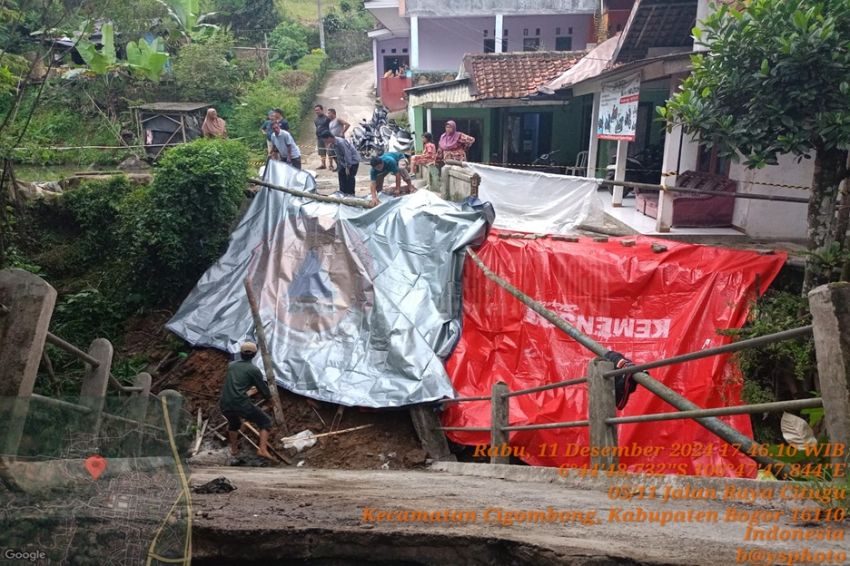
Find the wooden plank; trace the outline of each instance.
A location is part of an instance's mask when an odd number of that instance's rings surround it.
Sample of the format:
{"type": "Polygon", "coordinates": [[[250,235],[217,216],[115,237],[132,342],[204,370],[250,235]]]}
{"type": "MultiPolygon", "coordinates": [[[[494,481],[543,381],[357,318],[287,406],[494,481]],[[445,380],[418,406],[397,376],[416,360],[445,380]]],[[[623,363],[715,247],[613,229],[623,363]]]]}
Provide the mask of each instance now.
{"type": "MultiPolygon", "coordinates": [[[[615,369],[614,364],[606,360],[596,359],[591,361],[589,365],[588,382],[589,397],[588,414],[590,437],[590,445],[592,449],[611,447],[616,447],[618,443],[616,425],[610,425],[606,423],[606,419],[616,417],[616,405],[614,383],[614,378],[605,378],[603,373],[615,369]]],[[[608,467],[615,466],[619,463],[619,458],[615,455],[595,456],[591,455],[591,465],[608,467]]]]}
{"type": "Polygon", "coordinates": [[[491,464],[508,464],[510,459],[509,450],[502,450],[509,445],[509,432],[501,428],[509,425],[509,398],[504,396],[509,392],[508,386],[505,382],[499,381],[492,385],[491,402],[491,464]]]}

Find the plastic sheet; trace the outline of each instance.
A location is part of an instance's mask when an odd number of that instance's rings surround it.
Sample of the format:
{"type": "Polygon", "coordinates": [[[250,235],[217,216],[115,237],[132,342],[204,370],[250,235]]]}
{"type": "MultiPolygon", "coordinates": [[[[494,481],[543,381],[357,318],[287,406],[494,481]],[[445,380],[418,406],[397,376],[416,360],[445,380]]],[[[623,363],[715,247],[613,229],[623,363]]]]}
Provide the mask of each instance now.
{"type": "Polygon", "coordinates": [[[588,221],[602,221],[602,204],[598,196],[599,180],[529,171],[515,170],[469,163],[468,167],[480,176],[479,199],[492,204],[496,215],[494,227],[543,234],[570,234],[579,225],[588,221]]]}
{"type": "MultiPolygon", "coordinates": [[[[755,253],[663,241],[668,251],[654,254],[651,237],[623,238],[637,243],[627,248],[616,239],[600,244],[585,238],[576,243],[546,239],[528,240],[498,238],[495,229],[477,253],[489,268],[605,346],[641,363],[730,343],[730,337],[717,334],[718,329],[739,328],[744,323],[757,286],[765,291],[786,259],[782,254],[763,256],[755,253]]],[[[501,379],[514,391],[584,376],[593,355],[491,281],[469,259],[464,273],[463,336],[446,366],[459,396],[489,395],[492,384],[501,379]]],[[[639,446],[660,449],[655,456],[622,456],[619,461],[634,471],[754,477],[755,468],[750,461],[692,420],[619,425],[619,447],[639,446]]],[[[651,375],[698,405],[705,408],[741,405],[741,377],[727,354],[650,371],[651,375]]],[[[510,398],[510,424],[515,425],[573,421],[587,419],[587,388],[585,384],[510,398]]],[[[587,427],[511,433],[510,445],[526,450],[522,459],[535,466],[589,465],[589,456],[578,456],[577,449],[590,445],[587,427]]],[[[446,426],[490,426],[490,403],[483,401],[449,405],[442,420],[446,426]]],[[[673,411],[671,406],[639,386],[621,415],[636,415],[673,411]]],[[[450,432],[450,439],[463,444],[489,443],[489,433],[450,432]]],[[[745,435],[752,436],[749,416],[720,417],[745,435]]]]}
{"type": "Polygon", "coordinates": [[[316,180],[313,174],[305,170],[300,170],[293,167],[284,162],[271,159],[268,159],[266,165],[261,168],[260,175],[263,180],[269,183],[288,188],[301,190],[308,192],[315,192],[317,187],[316,180]]]}
{"type": "Polygon", "coordinates": [[[225,255],[206,272],[167,327],[195,346],[208,346],[236,353],[241,340],[254,339],[253,323],[242,280],[250,274],[271,350],[276,381],[290,391],[324,401],[352,406],[397,407],[454,395],[443,362],[457,341],[460,333],[460,280],[465,246],[482,241],[487,227],[487,206],[449,203],[424,190],[402,198],[382,197],[382,204],[372,210],[302,199],[264,188],[259,192],[235,232],[225,255]]]}

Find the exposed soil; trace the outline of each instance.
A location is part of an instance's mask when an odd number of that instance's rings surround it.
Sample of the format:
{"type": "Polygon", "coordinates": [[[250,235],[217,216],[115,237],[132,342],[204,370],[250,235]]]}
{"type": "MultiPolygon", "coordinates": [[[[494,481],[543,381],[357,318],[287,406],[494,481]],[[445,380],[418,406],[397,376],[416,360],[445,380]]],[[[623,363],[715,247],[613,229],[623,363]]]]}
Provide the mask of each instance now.
{"type": "MultiPolygon", "coordinates": [[[[334,431],[347,429],[369,424],[369,428],[317,439],[316,445],[292,456],[296,462],[304,461],[303,466],[322,468],[363,469],[406,469],[424,466],[425,458],[407,410],[378,410],[346,407],[334,431]]],[[[180,392],[187,398],[187,408],[194,416],[200,408],[204,418],[211,417],[209,429],[224,421],[218,408],[218,401],[228,362],[228,356],[222,352],[210,349],[200,349],[192,352],[186,359],[156,381],[157,390],[172,388],[180,392]]],[[[306,398],[279,388],[287,430],[275,426],[271,436],[279,450],[283,451],[279,438],[309,429],[316,434],[330,431],[338,406],[306,398]]],[[[216,439],[208,431],[206,448],[224,447],[224,443],[216,439]]],[[[272,411],[269,402],[261,405],[269,415],[272,411]]]]}

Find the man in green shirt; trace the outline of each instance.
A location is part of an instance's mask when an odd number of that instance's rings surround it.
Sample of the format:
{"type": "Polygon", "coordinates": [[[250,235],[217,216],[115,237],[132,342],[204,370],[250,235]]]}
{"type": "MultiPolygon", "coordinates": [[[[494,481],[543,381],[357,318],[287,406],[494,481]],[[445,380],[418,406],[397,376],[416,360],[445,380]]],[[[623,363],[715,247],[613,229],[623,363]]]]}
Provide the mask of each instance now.
{"type": "Polygon", "coordinates": [[[258,455],[271,460],[272,457],[268,450],[268,439],[272,424],[271,419],[261,410],[252,404],[248,394],[250,388],[255,388],[267,399],[271,398],[271,393],[261,371],[250,362],[257,353],[257,346],[251,342],[244,342],[240,348],[241,360],[233,362],[228,366],[225,383],[223,387],[219,406],[228,423],[228,430],[231,452],[234,456],[238,454],[238,437],[244,419],[254,423],[260,431],[260,440],[258,450],[258,455]]]}
{"type": "Polygon", "coordinates": [[[387,193],[397,197],[401,194],[408,194],[416,190],[412,185],[409,175],[404,167],[400,166],[400,162],[407,158],[403,153],[393,152],[370,158],[370,163],[371,167],[370,174],[370,189],[373,206],[378,204],[377,193],[383,189],[384,178],[390,174],[395,175],[395,190],[387,193]],[[402,178],[406,183],[406,189],[403,193],[399,185],[402,178]]]}

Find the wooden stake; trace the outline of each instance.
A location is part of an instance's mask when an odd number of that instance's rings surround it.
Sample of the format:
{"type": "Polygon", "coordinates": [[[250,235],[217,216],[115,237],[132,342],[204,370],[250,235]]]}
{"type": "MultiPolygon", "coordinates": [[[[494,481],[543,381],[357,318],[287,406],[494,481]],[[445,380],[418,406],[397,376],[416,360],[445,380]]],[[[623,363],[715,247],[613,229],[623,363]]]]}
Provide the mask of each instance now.
{"type": "Polygon", "coordinates": [[[252,288],[250,277],[246,277],[244,281],[244,285],[254,321],[258,343],[261,353],[267,381],[271,392],[273,405],[273,410],[276,423],[283,428],[285,433],[287,429],[285,424],[282,406],[273,373],[273,369],[271,357],[268,350],[264,328],[262,322],[257,301],[252,288]]]}

